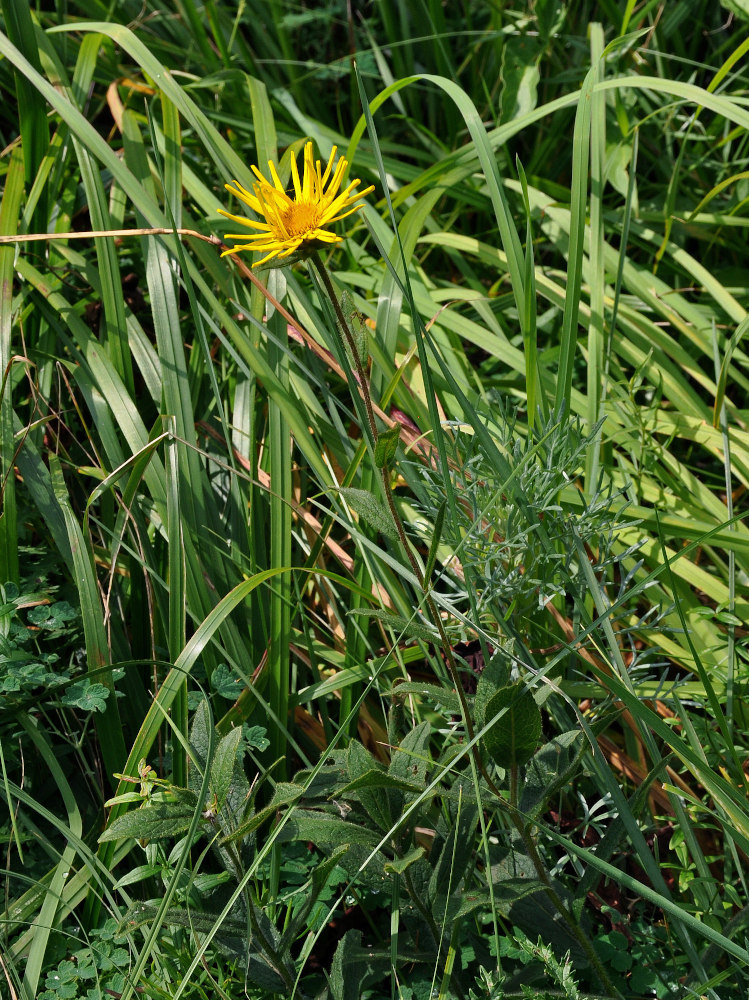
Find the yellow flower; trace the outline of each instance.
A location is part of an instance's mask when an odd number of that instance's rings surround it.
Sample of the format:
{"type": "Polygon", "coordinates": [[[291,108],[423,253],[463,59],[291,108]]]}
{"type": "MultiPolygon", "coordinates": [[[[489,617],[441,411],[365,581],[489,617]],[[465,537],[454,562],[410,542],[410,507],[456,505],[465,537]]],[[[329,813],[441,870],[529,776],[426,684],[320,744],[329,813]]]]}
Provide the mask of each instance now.
{"type": "Polygon", "coordinates": [[[301,182],[295,156],[290,157],[294,194],[293,198],[286,193],[273,162],[269,162],[272,185],[253,164],[252,169],[257,179],[252,194],[236,181],[225,188],[250,208],[262,221],[232,214],[220,209],[220,213],[237,222],[259,232],[250,234],[228,234],[227,239],[242,241],[221,255],[250,251],[266,253],[254,266],[262,264],[274,257],[285,258],[293,254],[303,255],[323,245],[340,242],[342,238],[326,228],[348,216],[363,206],[354,204],[375,189],[373,185],[356,194],[360,180],[351,181],[344,190],[339,190],[348,165],[342,156],[332,170],[337,147],[333,147],[328,163],[323,173],[320,161],[313,161],[313,143],[307,141],[304,151],[304,173],[301,182]]]}

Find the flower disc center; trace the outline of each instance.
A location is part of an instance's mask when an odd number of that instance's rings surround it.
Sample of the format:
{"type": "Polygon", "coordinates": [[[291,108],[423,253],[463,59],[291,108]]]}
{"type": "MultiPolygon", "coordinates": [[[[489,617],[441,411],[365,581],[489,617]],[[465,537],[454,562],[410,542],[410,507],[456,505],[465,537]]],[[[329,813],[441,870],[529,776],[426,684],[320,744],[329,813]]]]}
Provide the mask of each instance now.
{"type": "Polygon", "coordinates": [[[302,202],[298,203],[294,202],[288,208],[283,217],[284,226],[290,237],[299,237],[312,230],[316,229],[319,221],[319,206],[315,204],[302,202]]]}

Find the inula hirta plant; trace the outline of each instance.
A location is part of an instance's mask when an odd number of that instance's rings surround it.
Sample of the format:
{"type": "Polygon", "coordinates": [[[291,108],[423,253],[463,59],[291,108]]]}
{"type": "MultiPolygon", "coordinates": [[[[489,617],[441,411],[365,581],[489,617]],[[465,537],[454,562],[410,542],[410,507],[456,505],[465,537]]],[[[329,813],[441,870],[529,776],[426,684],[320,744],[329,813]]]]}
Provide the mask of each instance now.
{"type": "Polygon", "coordinates": [[[225,216],[257,232],[250,234],[228,234],[226,238],[241,241],[224,254],[254,251],[266,254],[252,266],[258,266],[274,258],[303,257],[327,244],[339,243],[343,238],[326,228],[350,215],[361,207],[357,202],[375,189],[372,185],[355,194],[360,179],[353,180],[341,191],[341,186],[348,167],[347,159],[341,157],[333,169],[337,147],[333,147],[324,172],[320,160],[313,160],[313,142],[307,142],[304,151],[304,172],[300,180],[295,154],[290,155],[294,197],[288,195],[273,163],[269,160],[269,169],[273,182],[269,182],[254,164],[252,170],[258,180],[251,193],[236,180],[225,187],[258,216],[257,220],[219,210],[225,216]]]}

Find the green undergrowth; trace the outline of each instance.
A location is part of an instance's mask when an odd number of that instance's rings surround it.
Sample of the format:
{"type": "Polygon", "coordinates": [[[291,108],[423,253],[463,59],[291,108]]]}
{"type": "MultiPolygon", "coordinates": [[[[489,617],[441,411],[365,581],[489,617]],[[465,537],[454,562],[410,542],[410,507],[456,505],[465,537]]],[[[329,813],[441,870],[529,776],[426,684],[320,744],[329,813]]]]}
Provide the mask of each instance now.
{"type": "Polygon", "coordinates": [[[306,998],[310,1000],[486,1000],[597,997],[738,1000],[748,992],[749,536],[745,522],[749,467],[746,246],[748,18],[738,1],[477,3],[134,2],[1,0],[0,511],[0,994],[18,1000],[306,998]],[[317,257],[251,270],[252,256],[223,256],[232,179],[248,188],[272,160],[284,185],[308,140],[325,164],[334,145],[372,194],[317,257]]]}

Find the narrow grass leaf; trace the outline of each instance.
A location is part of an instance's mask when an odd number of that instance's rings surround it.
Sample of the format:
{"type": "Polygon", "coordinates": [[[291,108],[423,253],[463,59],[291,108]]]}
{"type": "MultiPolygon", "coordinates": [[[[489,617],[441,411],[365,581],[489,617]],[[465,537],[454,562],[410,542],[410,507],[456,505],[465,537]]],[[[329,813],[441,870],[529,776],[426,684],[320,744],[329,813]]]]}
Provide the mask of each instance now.
{"type": "MultiPolygon", "coordinates": [[[[10,375],[13,362],[12,332],[13,318],[13,286],[15,249],[12,245],[0,248],[0,498],[2,505],[0,516],[0,580],[18,582],[19,575],[16,489],[12,466],[16,448],[14,437],[13,410],[10,375]]],[[[16,148],[12,152],[7,170],[0,209],[0,234],[16,234],[24,180],[22,152],[16,148]]]]}
{"type": "Polygon", "coordinates": [[[56,456],[50,455],[50,470],[55,496],[63,513],[71,549],[76,586],[79,593],[86,645],[86,654],[89,671],[97,671],[97,680],[104,684],[109,692],[105,712],[95,714],[95,723],[104,761],[104,765],[108,776],[119,770],[126,754],[121,724],[111,669],[99,670],[111,663],[103,622],[104,618],[92,555],[73,512],[59,461],[56,456]]]}
{"type": "MultiPolygon", "coordinates": [[[[50,881],[34,925],[33,937],[26,964],[22,988],[31,997],[36,996],[37,987],[44,967],[50,935],[56,923],[56,916],[66,881],[72,868],[76,853],[75,845],[68,840],[50,881]]],[[[47,741],[32,721],[24,716],[21,720],[24,730],[40,755],[54,782],[65,808],[67,827],[75,838],[82,838],[82,819],[75,796],[55,754],[47,741]]]]}

